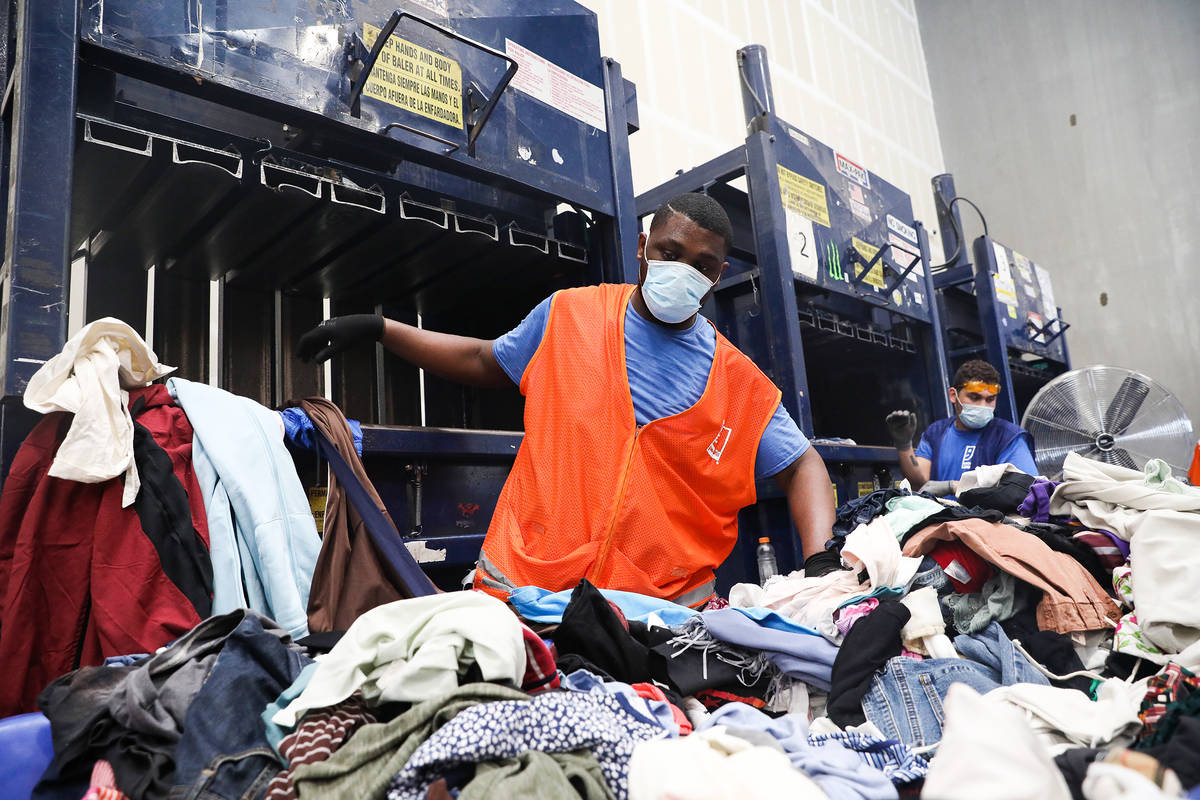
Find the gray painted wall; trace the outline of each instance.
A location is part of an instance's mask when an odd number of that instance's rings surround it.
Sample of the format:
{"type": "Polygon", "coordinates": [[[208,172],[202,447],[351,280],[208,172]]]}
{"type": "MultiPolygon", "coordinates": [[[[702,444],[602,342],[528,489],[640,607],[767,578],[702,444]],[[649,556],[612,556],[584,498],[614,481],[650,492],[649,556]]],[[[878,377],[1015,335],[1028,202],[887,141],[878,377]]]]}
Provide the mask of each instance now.
{"type": "MultiPolygon", "coordinates": [[[[1159,380],[1184,403],[1196,430],[1200,433],[1200,3],[1195,0],[917,0],[916,5],[946,169],[954,174],[957,190],[984,209],[991,235],[1046,267],[1053,275],[1056,298],[1073,327],[1067,336],[1075,367],[1101,362],[1135,369],[1159,380]]],[[[971,208],[959,203],[969,242],[982,232],[971,208]]]]}

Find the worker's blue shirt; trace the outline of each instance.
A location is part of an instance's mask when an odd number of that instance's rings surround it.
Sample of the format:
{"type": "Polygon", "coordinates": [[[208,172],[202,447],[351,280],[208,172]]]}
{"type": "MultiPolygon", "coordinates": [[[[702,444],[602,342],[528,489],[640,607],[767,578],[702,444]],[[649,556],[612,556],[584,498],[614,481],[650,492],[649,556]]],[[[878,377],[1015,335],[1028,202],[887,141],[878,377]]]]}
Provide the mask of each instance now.
{"type": "MultiPolygon", "coordinates": [[[[931,465],[930,480],[958,480],[965,472],[988,464],[979,463],[974,455],[983,430],[959,431],[956,425],[949,425],[942,435],[937,462],[931,465]]],[[[1038,471],[1029,447],[1023,437],[1018,437],[1001,453],[995,463],[1010,463],[1030,475],[1037,475],[1038,471]]],[[[915,451],[916,456],[928,459],[933,459],[933,446],[924,434],[915,451]]]]}
{"type": "MultiPolygon", "coordinates": [[[[642,424],[683,411],[698,403],[706,386],[715,353],[716,333],[712,325],[698,315],[694,324],[686,330],[673,330],[642,318],[630,304],[626,311],[625,338],[628,381],[637,423],[642,424]]],[[[755,472],[757,479],[773,476],[795,461],[809,448],[810,444],[781,402],[762,435],[757,451],[755,472]]],[[[494,341],[493,350],[496,360],[513,381],[519,384],[526,368],[541,342],[547,325],[551,297],[537,305],[517,327],[494,341]]]]}

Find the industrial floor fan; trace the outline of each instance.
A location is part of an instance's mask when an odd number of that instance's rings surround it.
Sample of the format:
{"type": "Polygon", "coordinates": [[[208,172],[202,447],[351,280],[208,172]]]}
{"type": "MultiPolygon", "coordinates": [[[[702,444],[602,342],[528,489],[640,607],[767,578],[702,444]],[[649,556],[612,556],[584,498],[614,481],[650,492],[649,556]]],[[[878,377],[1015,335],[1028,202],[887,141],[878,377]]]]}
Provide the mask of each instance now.
{"type": "Polygon", "coordinates": [[[1157,382],[1145,375],[1119,367],[1096,365],[1067,372],[1053,379],[1039,390],[1027,407],[1021,425],[1034,437],[1036,465],[1042,474],[1053,479],[1060,474],[1067,454],[1073,452],[1095,460],[1141,470],[1149,459],[1158,458],[1169,464],[1176,476],[1186,475],[1196,442],[1191,422],[1180,402],[1157,382]]]}

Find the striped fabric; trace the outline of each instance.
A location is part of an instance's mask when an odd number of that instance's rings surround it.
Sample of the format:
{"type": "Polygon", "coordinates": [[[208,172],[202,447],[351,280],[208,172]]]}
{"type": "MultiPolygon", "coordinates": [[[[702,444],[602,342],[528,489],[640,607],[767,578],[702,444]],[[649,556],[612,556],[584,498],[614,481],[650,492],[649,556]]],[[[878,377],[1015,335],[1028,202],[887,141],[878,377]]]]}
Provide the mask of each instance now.
{"type": "Polygon", "coordinates": [[[1127,557],[1112,540],[1106,534],[1093,531],[1086,531],[1073,534],[1072,538],[1085,544],[1095,551],[1103,567],[1109,570],[1121,566],[1126,563],[1127,557]]]}
{"type": "Polygon", "coordinates": [[[335,706],[314,710],[305,715],[293,733],[285,737],[280,743],[279,752],[289,761],[289,766],[274,777],[269,785],[265,796],[266,800],[297,800],[292,778],[294,769],[299,765],[317,763],[328,759],[360,726],[376,722],[376,718],[367,708],[360,694],[356,693],[335,706]]]}
{"type": "Polygon", "coordinates": [[[828,743],[839,745],[856,752],[869,765],[883,772],[895,784],[904,784],[924,778],[928,770],[928,763],[925,758],[913,752],[912,748],[896,741],[854,732],[833,733],[809,735],[808,740],[810,745],[819,746],[828,743]]]}
{"type": "Polygon", "coordinates": [[[110,763],[105,760],[99,760],[94,765],[88,790],[81,800],[129,800],[117,787],[114,771],[110,763]]]}

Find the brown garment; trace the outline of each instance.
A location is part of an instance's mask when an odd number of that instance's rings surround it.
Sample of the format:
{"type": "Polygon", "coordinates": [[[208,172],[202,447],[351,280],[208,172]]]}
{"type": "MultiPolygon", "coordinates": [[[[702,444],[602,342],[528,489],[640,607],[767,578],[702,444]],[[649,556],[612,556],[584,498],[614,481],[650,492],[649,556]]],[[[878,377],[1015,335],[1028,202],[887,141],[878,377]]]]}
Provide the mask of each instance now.
{"type": "Polygon", "coordinates": [[[1077,631],[1114,628],[1121,615],[1118,606],[1082,565],[1068,555],[1053,550],[1036,537],[1010,525],[972,518],[930,526],[913,535],[903,546],[904,556],[921,556],[932,550],[938,542],[957,539],[989,563],[1023,581],[1042,589],[1044,594],[1037,610],[1038,628],[1063,633],[1077,631]]]}
{"type": "MultiPolygon", "coordinates": [[[[326,508],[324,537],[312,580],[307,611],[310,632],[347,630],[353,621],[371,608],[411,596],[403,590],[404,584],[377,551],[361,517],[351,504],[334,476],[330,474],[326,508]]],[[[313,397],[301,401],[300,406],[318,429],[334,446],[350,466],[379,510],[387,517],[386,509],[369,479],[354,446],[353,436],[345,417],[337,406],[323,398],[313,397]]]]}

